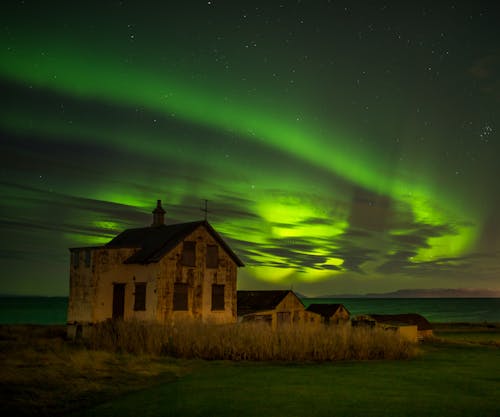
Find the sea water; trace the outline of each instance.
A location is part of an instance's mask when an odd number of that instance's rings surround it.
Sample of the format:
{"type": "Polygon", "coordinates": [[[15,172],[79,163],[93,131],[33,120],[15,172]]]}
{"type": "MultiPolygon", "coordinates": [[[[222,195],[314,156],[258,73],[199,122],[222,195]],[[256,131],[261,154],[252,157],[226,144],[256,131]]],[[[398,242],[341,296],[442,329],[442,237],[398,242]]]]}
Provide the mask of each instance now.
{"type": "Polygon", "coordinates": [[[9,296],[5,297],[0,297],[0,324],[66,324],[68,297],[26,297],[9,296]]]}
{"type": "Polygon", "coordinates": [[[307,306],[313,303],[337,303],[342,304],[348,309],[352,316],[363,314],[394,314],[417,313],[425,317],[429,322],[500,322],[500,298],[340,298],[334,299],[330,298],[326,299],[322,298],[306,298],[302,302],[307,306]]]}
{"type": "MultiPolygon", "coordinates": [[[[422,315],[432,322],[500,322],[500,298],[413,298],[409,299],[355,298],[303,298],[303,302],[306,307],[313,303],[337,303],[342,304],[348,309],[352,316],[363,314],[390,314],[417,313],[422,315]]],[[[68,297],[24,297],[10,296],[8,297],[0,297],[0,324],[66,324],[68,297]]]]}

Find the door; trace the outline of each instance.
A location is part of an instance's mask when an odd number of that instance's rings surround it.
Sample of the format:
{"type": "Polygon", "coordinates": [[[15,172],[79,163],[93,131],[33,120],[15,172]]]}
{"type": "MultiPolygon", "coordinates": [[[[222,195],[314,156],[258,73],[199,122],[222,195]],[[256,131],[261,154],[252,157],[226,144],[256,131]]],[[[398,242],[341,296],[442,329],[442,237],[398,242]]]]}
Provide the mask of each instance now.
{"type": "Polygon", "coordinates": [[[114,283],[113,286],[113,304],[112,319],[123,319],[124,315],[124,306],[125,288],[125,284],[121,283],[114,283]]]}

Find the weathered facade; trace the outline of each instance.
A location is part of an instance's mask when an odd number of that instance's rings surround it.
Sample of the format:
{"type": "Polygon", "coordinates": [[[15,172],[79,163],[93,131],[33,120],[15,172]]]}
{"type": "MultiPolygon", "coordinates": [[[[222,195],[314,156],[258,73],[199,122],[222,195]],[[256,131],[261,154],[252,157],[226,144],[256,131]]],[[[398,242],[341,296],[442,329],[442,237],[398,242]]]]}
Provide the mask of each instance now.
{"type": "Polygon", "coordinates": [[[321,323],[321,315],[306,311],[304,305],[294,292],[290,290],[271,290],[269,291],[237,291],[237,312],[239,321],[253,321],[269,323],[275,329],[281,325],[292,325],[302,323],[318,324],[321,323]]]}
{"type": "Polygon", "coordinates": [[[206,322],[223,323],[237,322],[236,296],[237,268],[244,265],[207,221],[167,225],[163,223],[164,212],[159,201],[155,210],[153,223],[150,227],[126,230],[102,247],[71,248],[70,289],[68,311],[68,334],[73,335],[82,326],[110,319],[136,319],[163,323],[181,318],[190,318],[206,322]]]}
{"type": "Polygon", "coordinates": [[[323,304],[315,303],[309,305],[306,310],[321,315],[323,323],[328,324],[338,324],[347,322],[350,318],[350,313],[343,304],[323,304]]]}

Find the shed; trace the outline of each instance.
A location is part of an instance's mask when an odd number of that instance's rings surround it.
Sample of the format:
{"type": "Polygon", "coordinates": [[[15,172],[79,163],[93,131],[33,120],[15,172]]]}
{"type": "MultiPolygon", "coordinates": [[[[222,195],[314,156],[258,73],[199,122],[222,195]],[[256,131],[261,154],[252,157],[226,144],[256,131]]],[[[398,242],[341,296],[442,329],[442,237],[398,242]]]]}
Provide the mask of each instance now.
{"type": "Polygon", "coordinates": [[[350,312],[345,307],[343,304],[327,304],[313,303],[308,306],[306,310],[317,314],[321,315],[324,323],[327,324],[336,324],[343,323],[349,320],[350,316],[350,312]]]}
{"type": "Polygon", "coordinates": [[[370,317],[376,321],[377,323],[381,323],[390,325],[411,326],[417,326],[417,338],[420,340],[433,336],[433,331],[432,326],[425,317],[415,313],[408,313],[406,314],[370,314],[370,317]]]}
{"type": "Polygon", "coordinates": [[[301,323],[313,323],[317,324],[321,322],[321,315],[306,311],[304,305],[298,296],[291,290],[267,290],[247,291],[243,290],[237,292],[237,313],[239,321],[256,321],[269,323],[274,329],[282,325],[291,325],[301,323]]]}

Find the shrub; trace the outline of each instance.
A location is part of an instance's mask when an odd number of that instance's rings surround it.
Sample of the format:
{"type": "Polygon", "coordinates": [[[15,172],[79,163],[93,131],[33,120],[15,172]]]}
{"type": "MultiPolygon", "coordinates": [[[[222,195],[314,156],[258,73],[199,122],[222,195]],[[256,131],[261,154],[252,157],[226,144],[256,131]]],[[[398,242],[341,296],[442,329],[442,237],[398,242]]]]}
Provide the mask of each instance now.
{"type": "Polygon", "coordinates": [[[88,341],[90,348],[119,352],[126,352],[140,354],[167,355],[182,358],[187,358],[265,361],[269,360],[288,361],[327,361],[350,360],[391,359],[408,358],[414,356],[417,350],[416,345],[400,337],[395,333],[376,328],[351,327],[349,323],[336,326],[311,326],[305,325],[283,326],[274,331],[265,323],[244,323],[219,325],[188,321],[180,321],[166,325],[133,321],[110,321],[95,325],[88,341]]]}

